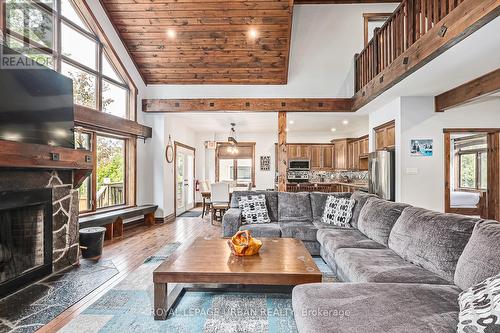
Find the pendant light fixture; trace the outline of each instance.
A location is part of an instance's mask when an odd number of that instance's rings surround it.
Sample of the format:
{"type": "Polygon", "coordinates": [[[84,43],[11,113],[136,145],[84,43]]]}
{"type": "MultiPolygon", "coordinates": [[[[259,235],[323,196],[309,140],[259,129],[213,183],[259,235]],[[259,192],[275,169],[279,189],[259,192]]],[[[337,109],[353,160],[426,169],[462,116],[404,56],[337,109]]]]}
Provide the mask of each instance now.
{"type": "Polygon", "coordinates": [[[228,138],[227,140],[230,144],[227,149],[228,153],[235,155],[236,154],[239,152],[237,147],[237,143],[238,143],[236,138],[235,123],[230,123],[231,127],[229,133],[228,138]]]}

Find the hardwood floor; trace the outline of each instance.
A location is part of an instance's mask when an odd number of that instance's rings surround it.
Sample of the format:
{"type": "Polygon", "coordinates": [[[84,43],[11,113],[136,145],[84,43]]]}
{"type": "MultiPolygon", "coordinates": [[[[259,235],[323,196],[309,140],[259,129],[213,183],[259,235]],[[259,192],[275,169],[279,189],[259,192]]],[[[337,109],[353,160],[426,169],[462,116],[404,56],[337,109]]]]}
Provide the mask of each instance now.
{"type": "Polygon", "coordinates": [[[69,308],[37,332],[55,332],[59,330],[127,276],[131,272],[141,265],[147,257],[151,256],[168,243],[179,242],[184,242],[193,237],[206,236],[221,237],[221,226],[212,226],[208,218],[203,219],[199,218],[186,218],[178,218],[175,222],[168,224],[159,224],[152,226],[135,226],[124,232],[123,238],[106,241],[101,260],[111,260],[118,270],[119,273],[85,297],[69,308]]]}

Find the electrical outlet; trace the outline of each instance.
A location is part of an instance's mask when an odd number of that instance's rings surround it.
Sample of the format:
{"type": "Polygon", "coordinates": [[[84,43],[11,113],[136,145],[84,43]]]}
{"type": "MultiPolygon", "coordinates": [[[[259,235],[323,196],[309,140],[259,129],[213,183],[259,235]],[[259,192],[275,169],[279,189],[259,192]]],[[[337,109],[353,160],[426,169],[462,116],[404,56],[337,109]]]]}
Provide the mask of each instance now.
{"type": "Polygon", "coordinates": [[[406,168],[406,174],[409,175],[417,175],[418,173],[418,168],[406,168]]]}

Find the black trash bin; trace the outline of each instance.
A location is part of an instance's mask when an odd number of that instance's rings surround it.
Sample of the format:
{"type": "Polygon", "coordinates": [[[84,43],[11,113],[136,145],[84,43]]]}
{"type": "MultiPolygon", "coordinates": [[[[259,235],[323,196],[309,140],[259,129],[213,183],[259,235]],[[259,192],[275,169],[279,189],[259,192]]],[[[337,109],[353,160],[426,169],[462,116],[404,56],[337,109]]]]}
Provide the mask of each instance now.
{"type": "Polygon", "coordinates": [[[79,241],[82,252],[82,258],[94,259],[98,260],[102,254],[103,245],[106,228],[102,227],[87,227],[89,228],[84,228],[79,231],[79,241]]]}

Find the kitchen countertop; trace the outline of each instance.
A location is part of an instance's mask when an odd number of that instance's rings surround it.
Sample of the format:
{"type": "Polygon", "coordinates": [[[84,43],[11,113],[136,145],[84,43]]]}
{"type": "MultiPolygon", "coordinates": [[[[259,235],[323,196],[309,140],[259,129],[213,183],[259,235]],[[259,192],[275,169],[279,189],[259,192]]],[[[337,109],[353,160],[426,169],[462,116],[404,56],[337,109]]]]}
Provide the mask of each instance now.
{"type": "Polygon", "coordinates": [[[358,188],[368,189],[368,183],[362,182],[351,182],[353,183],[339,181],[336,181],[332,182],[317,182],[297,183],[287,183],[291,185],[296,185],[300,184],[302,186],[314,186],[315,184],[320,185],[340,185],[358,188]]]}

